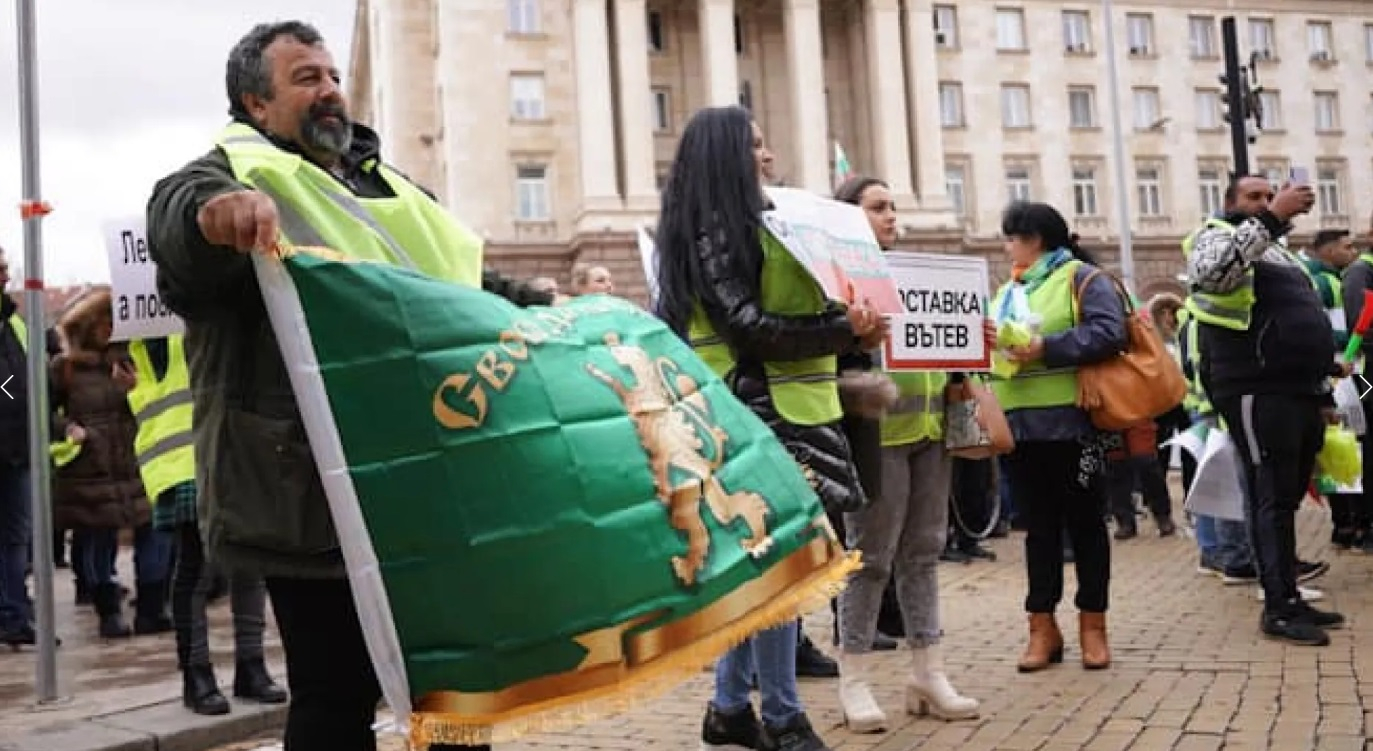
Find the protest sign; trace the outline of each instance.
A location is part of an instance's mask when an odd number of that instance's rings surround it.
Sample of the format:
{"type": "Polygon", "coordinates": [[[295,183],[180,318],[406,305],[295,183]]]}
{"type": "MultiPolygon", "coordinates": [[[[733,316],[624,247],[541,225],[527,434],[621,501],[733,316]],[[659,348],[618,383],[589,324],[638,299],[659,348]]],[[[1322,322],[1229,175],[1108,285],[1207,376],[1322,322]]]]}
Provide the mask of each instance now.
{"type": "Polygon", "coordinates": [[[156,285],[156,267],[149,255],[144,216],[131,217],[105,222],[104,227],[112,289],[113,325],[112,341],[121,341],[169,336],[183,333],[184,323],[168,309],[158,296],[156,285]]]}
{"type": "Polygon", "coordinates": [[[657,285],[657,254],[655,241],[653,235],[641,224],[637,229],[637,245],[645,277],[649,300],[650,309],[656,304],[658,294],[657,285]]]}
{"type": "Polygon", "coordinates": [[[962,256],[893,252],[886,257],[901,303],[901,310],[891,318],[891,333],[882,351],[884,369],[892,371],[947,370],[984,371],[990,368],[990,351],[983,335],[983,323],[987,315],[989,277],[986,259],[979,256],[962,256]]]}
{"type": "Polygon", "coordinates": [[[766,191],[775,208],[764,213],[764,225],[811,274],[831,299],[846,302],[865,301],[881,314],[895,314],[901,311],[901,304],[884,253],[876,241],[867,218],[862,209],[853,205],[827,199],[804,190],[768,187],[766,191]]]}

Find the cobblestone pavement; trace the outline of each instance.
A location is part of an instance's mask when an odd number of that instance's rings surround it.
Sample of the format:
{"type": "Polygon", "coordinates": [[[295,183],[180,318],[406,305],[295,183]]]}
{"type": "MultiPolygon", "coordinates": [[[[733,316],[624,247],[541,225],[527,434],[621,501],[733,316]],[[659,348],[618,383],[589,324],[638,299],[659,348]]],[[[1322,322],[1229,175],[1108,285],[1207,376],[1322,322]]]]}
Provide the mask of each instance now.
{"type": "MultiPolygon", "coordinates": [[[[1196,572],[1195,544],[1186,536],[1160,540],[1146,521],[1138,539],[1115,544],[1110,631],[1116,664],[1106,672],[1085,672],[1076,661],[1080,653],[1071,645],[1066,663],[1039,674],[1020,676],[1013,668],[1024,638],[1022,554],[1018,535],[993,543],[999,562],[941,565],[947,657],[953,682],[963,691],[983,701],[982,719],[954,724],[900,715],[903,656],[890,652],[876,693],[895,725],[883,734],[857,736],[842,729],[835,680],[803,680],[802,695],[814,723],[832,746],[843,751],[1037,750],[1042,751],[1239,751],[1252,749],[1344,751],[1367,748],[1364,736],[1373,723],[1373,559],[1352,553],[1336,557],[1328,549],[1328,514],[1310,505],[1300,513],[1301,550],[1306,558],[1329,558],[1333,570],[1316,584],[1326,594],[1322,605],[1339,609],[1350,617],[1350,627],[1334,632],[1327,648],[1289,647],[1262,639],[1257,630],[1259,607],[1254,587],[1228,587],[1196,572]]],[[[567,733],[534,737],[499,746],[496,751],[696,749],[702,711],[711,686],[705,673],[669,695],[628,714],[567,733]]],[[[811,635],[828,646],[829,616],[826,612],[807,619],[811,635]]],[[[280,751],[276,743],[262,741],[223,747],[217,751],[280,751]]],[[[1060,617],[1071,644],[1076,638],[1076,624],[1069,606],[1060,617]]],[[[382,751],[400,751],[405,745],[399,738],[382,737],[382,751]]]]}

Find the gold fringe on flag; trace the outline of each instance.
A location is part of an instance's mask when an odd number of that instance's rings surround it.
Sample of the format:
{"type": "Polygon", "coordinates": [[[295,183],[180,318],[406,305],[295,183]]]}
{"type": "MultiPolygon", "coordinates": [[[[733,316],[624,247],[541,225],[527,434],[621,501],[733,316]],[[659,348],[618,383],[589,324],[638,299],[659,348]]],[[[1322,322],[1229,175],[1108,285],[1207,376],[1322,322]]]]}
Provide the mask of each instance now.
{"type": "Polygon", "coordinates": [[[590,651],[580,667],[566,673],[534,679],[500,691],[483,694],[437,692],[421,697],[410,719],[410,744],[416,751],[426,751],[431,744],[476,745],[508,741],[529,734],[564,731],[643,705],[673,690],[755,633],[777,626],[824,607],[843,590],[850,574],[862,567],[859,552],[845,553],[834,539],[822,534],[740,588],[693,614],[645,632],[625,634],[627,630],[654,618],[656,614],[576,639],[590,651]]]}

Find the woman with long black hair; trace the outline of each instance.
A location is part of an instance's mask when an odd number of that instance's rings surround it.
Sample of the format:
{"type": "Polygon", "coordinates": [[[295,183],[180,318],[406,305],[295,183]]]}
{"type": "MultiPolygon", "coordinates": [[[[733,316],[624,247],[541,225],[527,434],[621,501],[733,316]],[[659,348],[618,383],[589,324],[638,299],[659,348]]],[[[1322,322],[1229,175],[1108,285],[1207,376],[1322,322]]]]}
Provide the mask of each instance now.
{"type": "MultiPolygon", "coordinates": [[[[657,235],[657,312],[774,432],[799,462],[827,507],[852,510],[866,504],[839,421],[842,415],[837,389],[837,355],[861,345],[874,346],[886,335],[886,323],[868,307],[831,303],[799,262],[765,229],[763,179],[772,157],[748,112],[738,106],[699,110],[685,127],[663,196],[657,235]]],[[[800,704],[796,686],[797,621],[759,633],[724,656],[716,665],[715,691],[702,726],[703,749],[766,748],[781,751],[829,751],[812,728],[800,704]],[[755,717],[749,697],[755,670],[762,699],[762,723],[755,717]]]]}
{"type": "Polygon", "coordinates": [[[1011,378],[993,380],[993,389],[1011,427],[1016,447],[1007,462],[1018,515],[1027,530],[1025,546],[1029,590],[1024,606],[1029,615],[1029,644],[1018,665],[1020,672],[1038,671],[1063,660],[1064,641],[1054,615],[1064,591],[1064,528],[1071,541],[1076,571],[1082,663],[1088,669],[1103,669],[1111,664],[1105,622],[1110,574],[1110,546],[1105,523],[1104,453],[1108,442],[1077,403],[1077,374],[1080,367],[1111,359],[1128,346],[1124,303],[1113,280],[1104,273],[1093,275],[1095,263],[1079,245],[1060,212],[1045,203],[1014,202],[1004,213],[1002,230],[1013,278],[1001,287],[991,305],[997,322],[1018,322],[1034,331],[1030,343],[1009,348],[1007,355],[1020,366],[1011,378]]]}

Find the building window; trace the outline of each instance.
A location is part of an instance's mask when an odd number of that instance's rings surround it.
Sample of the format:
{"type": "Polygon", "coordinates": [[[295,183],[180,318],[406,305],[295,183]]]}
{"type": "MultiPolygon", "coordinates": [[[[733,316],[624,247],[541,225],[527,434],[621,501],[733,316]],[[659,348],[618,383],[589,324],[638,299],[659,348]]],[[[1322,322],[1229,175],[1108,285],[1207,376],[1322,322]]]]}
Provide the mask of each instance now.
{"type": "Polygon", "coordinates": [[[940,99],[941,125],[946,128],[960,128],[965,126],[963,108],[963,89],[961,83],[947,82],[940,82],[940,99]]]}
{"type": "Polygon", "coordinates": [[[1217,91],[1200,89],[1195,91],[1195,111],[1197,128],[1201,130],[1211,130],[1220,128],[1221,118],[1221,103],[1220,96],[1217,91]]]}
{"type": "Polygon", "coordinates": [[[996,18],[997,50],[1026,50],[1024,15],[1022,10],[999,8],[996,12],[996,18]]]}
{"type": "Polygon", "coordinates": [[[1365,54],[1367,63],[1373,64],[1373,24],[1368,24],[1364,26],[1365,38],[1365,54]]]}
{"type": "Polygon", "coordinates": [[[1075,217],[1094,217],[1099,216],[1097,197],[1097,183],[1096,168],[1088,165],[1077,165],[1072,168],[1072,183],[1075,217]]]}
{"type": "Polygon", "coordinates": [[[1289,169],[1284,162],[1265,161],[1260,161],[1259,168],[1260,174],[1268,181],[1273,191],[1277,191],[1289,180],[1289,169]]]}
{"type": "Polygon", "coordinates": [[[1031,168],[1023,165],[1013,165],[1006,168],[1005,177],[1008,201],[1033,201],[1033,181],[1031,168]]]}
{"type": "Polygon", "coordinates": [[[666,49],[666,38],[664,32],[662,13],[660,11],[652,10],[647,13],[647,33],[650,51],[656,53],[663,53],[666,49]]]}
{"type": "Polygon", "coordinates": [[[655,174],[655,179],[657,190],[661,193],[666,187],[671,174],[670,165],[659,164],[656,169],[655,174]]]}
{"type": "Polygon", "coordinates": [[[1259,60],[1271,61],[1277,58],[1274,24],[1271,19],[1249,19],[1248,26],[1250,48],[1259,60]]]}
{"type": "Polygon", "coordinates": [[[1161,170],[1157,165],[1136,165],[1136,180],[1139,214],[1143,217],[1157,217],[1163,215],[1162,185],[1161,170]]]}
{"type": "Polygon", "coordinates": [[[1094,88],[1086,86],[1069,87],[1070,126],[1074,128],[1091,128],[1096,127],[1095,114],[1094,88]]]}
{"type": "Polygon", "coordinates": [[[1338,101],[1338,96],[1336,92],[1315,92],[1315,127],[1318,132],[1330,132],[1339,130],[1338,101]]]}
{"type": "Polygon", "coordinates": [[[1222,171],[1210,168],[1205,168],[1198,171],[1198,178],[1200,193],[1200,203],[1204,216],[1214,216],[1222,210],[1223,204],[1223,194],[1225,189],[1222,182],[1222,171]]]}
{"type": "Polygon", "coordinates": [[[735,14],[733,24],[734,42],[737,56],[743,56],[745,51],[745,42],[743,22],[740,15],[735,14]]]}
{"type": "MultiPolygon", "coordinates": [[[[745,109],[751,112],[753,111],[753,101],[751,83],[746,80],[740,82],[739,97],[739,105],[745,109]]],[[[828,96],[828,90],[825,95],[828,96]]]]}
{"type": "Polygon", "coordinates": [[[1003,127],[1008,128],[1027,128],[1032,127],[1032,123],[1029,86],[1019,84],[1003,84],[1001,88],[1001,103],[1003,127]]]}
{"type": "Polygon", "coordinates": [[[1065,51],[1069,53],[1081,54],[1089,52],[1091,48],[1090,17],[1088,11],[1064,10],[1062,16],[1065,51]]]}
{"type": "Polygon", "coordinates": [[[1283,129],[1283,121],[1281,103],[1279,92],[1266,90],[1259,93],[1260,110],[1259,127],[1265,130],[1275,131],[1283,129]]]}
{"type": "Polygon", "coordinates": [[[933,22],[936,45],[938,49],[958,49],[958,29],[956,8],[952,5],[936,5],[933,9],[933,22]]]}
{"type": "Polygon", "coordinates": [[[653,120],[655,132],[662,133],[670,132],[672,123],[670,91],[666,88],[654,88],[652,92],[653,120]]]}
{"type": "Polygon", "coordinates": [[[540,12],[538,0],[507,0],[508,32],[516,34],[536,34],[540,32],[540,12]]]}
{"type": "Polygon", "coordinates": [[[1136,130],[1145,131],[1151,130],[1157,127],[1160,120],[1160,98],[1158,89],[1138,87],[1133,89],[1133,97],[1134,123],[1136,130]]]}
{"type": "Polygon", "coordinates": [[[966,202],[967,197],[965,168],[960,164],[948,164],[945,171],[946,175],[946,189],[955,215],[959,217],[966,217],[968,212],[966,202]]]}
{"type": "Polygon", "coordinates": [[[1132,13],[1126,15],[1127,42],[1130,56],[1135,57],[1147,57],[1154,55],[1154,37],[1153,18],[1151,14],[1142,14],[1132,13]]]}
{"type": "Polygon", "coordinates": [[[1328,62],[1334,60],[1332,25],[1328,22],[1319,22],[1313,21],[1307,23],[1308,47],[1311,60],[1315,62],[1328,62]]]}
{"type": "Polygon", "coordinates": [[[545,80],[543,75],[538,73],[514,73],[510,77],[511,117],[518,120],[540,120],[546,118],[545,99],[545,80]]]}
{"type": "Polygon", "coordinates": [[[1215,30],[1215,22],[1214,17],[1206,16],[1191,16],[1189,20],[1189,46],[1191,57],[1199,59],[1210,59],[1216,57],[1215,30]]]}
{"type": "Polygon", "coordinates": [[[1320,165],[1317,170],[1316,179],[1316,188],[1317,204],[1321,213],[1328,216],[1336,216],[1345,214],[1342,196],[1342,188],[1341,169],[1333,165],[1320,165]]]}
{"type": "Polygon", "coordinates": [[[549,187],[547,177],[547,167],[540,165],[522,165],[517,167],[516,176],[516,197],[517,201],[516,216],[517,221],[533,222],[548,221],[551,216],[549,201],[549,187]]]}

